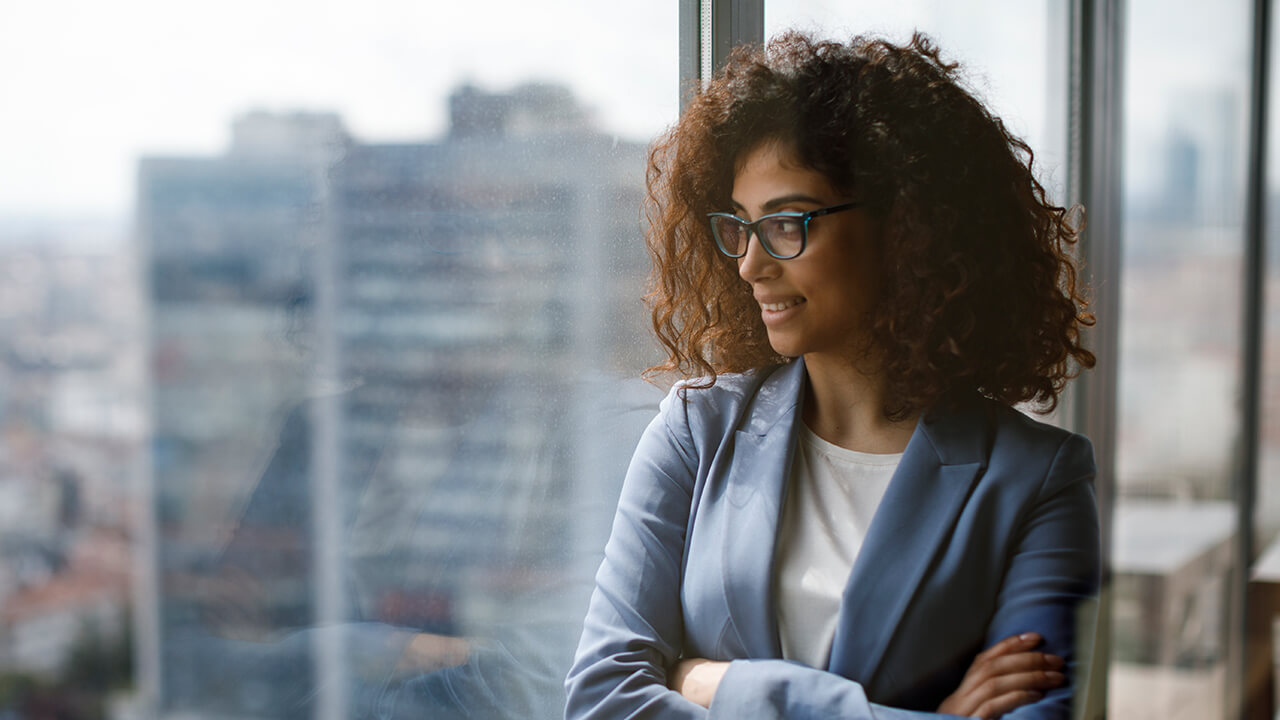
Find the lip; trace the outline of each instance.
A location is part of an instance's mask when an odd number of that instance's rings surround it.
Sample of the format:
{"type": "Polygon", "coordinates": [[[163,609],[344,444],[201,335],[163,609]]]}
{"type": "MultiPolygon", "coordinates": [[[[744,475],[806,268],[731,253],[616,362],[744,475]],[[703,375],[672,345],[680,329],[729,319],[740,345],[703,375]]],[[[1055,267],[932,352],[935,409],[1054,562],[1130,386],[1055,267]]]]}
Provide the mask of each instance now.
{"type": "Polygon", "coordinates": [[[783,322],[799,312],[807,302],[807,299],[801,296],[761,296],[756,299],[760,306],[762,319],[767,326],[783,322]]]}

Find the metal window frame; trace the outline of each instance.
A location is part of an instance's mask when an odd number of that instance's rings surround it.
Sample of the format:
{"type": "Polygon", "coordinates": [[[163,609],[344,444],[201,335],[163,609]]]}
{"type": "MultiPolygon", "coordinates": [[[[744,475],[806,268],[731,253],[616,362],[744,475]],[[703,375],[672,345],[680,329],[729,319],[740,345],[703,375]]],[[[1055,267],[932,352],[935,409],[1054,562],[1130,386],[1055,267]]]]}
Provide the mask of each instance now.
{"type": "Polygon", "coordinates": [[[715,72],[723,66],[733,48],[745,43],[760,44],[764,42],[764,0],[680,0],[679,13],[679,88],[682,111],[686,102],[698,88],[710,81],[715,72]]]}
{"type": "MultiPolygon", "coordinates": [[[[1255,547],[1261,425],[1262,369],[1264,342],[1267,211],[1267,167],[1272,14],[1270,0],[1254,0],[1247,180],[1245,218],[1245,246],[1242,259],[1241,425],[1239,446],[1233,481],[1237,512],[1237,538],[1231,604],[1236,622],[1228,627],[1240,636],[1237,642],[1228,641],[1227,717],[1270,717],[1274,710],[1272,641],[1269,635],[1263,643],[1249,636],[1252,615],[1270,613],[1270,607],[1250,607],[1263,597],[1248,590],[1254,563],[1262,548],[1255,547]]],[[[1263,632],[1270,632],[1269,616],[1263,623],[1263,632]]]]}
{"type": "Polygon", "coordinates": [[[1097,606],[1095,632],[1091,642],[1082,641],[1080,656],[1088,670],[1087,677],[1078,679],[1085,701],[1076,704],[1075,717],[1093,720],[1106,717],[1111,641],[1112,573],[1111,564],[1115,489],[1118,358],[1121,277],[1122,189],[1123,69],[1125,0],[1072,0],[1070,12],[1070,54],[1068,170],[1068,192],[1071,203],[1081,203],[1087,210],[1087,225],[1078,247],[1087,281],[1092,290],[1092,311],[1098,323],[1084,333],[1086,342],[1097,356],[1097,366],[1074,381],[1071,391],[1068,425],[1092,439],[1098,471],[1095,482],[1100,514],[1102,561],[1102,584],[1097,606]]]}

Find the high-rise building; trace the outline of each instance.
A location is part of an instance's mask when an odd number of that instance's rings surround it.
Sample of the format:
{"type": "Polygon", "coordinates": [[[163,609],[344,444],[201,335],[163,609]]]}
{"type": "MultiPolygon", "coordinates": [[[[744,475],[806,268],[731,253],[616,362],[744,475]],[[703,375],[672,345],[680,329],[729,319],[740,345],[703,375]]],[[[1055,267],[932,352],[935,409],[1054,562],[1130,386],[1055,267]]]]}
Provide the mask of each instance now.
{"type": "Polygon", "coordinates": [[[354,142],[333,115],[249,115],[237,122],[232,149],[222,157],[143,160],[139,187],[140,248],[149,276],[153,446],[149,602],[140,610],[139,633],[144,689],[162,716],[356,717],[375,713],[415,713],[461,703],[483,713],[537,717],[558,712],[560,667],[572,650],[581,576],[594,562],[580,560],[584,531],[598,551],[624,466],[644,417],[644,394],[611,377],[646,365],[641,298],[645,261],[639,230],[645,148],[598,131],[568,91],[551,85],[527,85],[498,95],[465,86],[451,97],[452,129],[440,142],[387,145],[354,142]],[[418,633],[470,643],[468,662],[444,672],[406,666],[406,643],[418,633]],[[581,524],[574,513],[589,505],[594,518],[581,524]]]}

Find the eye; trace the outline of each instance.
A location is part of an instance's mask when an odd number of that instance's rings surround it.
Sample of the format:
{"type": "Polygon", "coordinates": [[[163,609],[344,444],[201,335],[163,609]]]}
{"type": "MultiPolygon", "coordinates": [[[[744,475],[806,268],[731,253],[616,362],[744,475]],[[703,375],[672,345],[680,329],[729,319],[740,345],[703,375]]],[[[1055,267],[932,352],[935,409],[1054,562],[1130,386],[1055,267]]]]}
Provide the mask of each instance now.
{"type": "Polygon", "coordinates": [[[803,226],[803,222],[799,217],[779,216],[767,220],[767,232],[777,237],[790,237],[797,236],[802,232],[803,226]]]}

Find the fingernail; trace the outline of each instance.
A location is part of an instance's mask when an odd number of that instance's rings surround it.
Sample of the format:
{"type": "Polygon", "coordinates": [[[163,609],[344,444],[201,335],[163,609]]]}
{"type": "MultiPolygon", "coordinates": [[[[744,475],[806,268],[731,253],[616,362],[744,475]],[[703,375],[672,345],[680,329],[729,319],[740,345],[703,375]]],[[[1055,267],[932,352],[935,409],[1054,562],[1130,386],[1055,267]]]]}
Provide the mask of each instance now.
{"type": "Polygon", "coordinates": [[[1048,666],[1054,668],[1058,668],[1063,666],[1064,662],[1061,657],[1054,655],[1045,655],[1045,661],[1048,666]]]}
{"type": "Polygon", "coordinates": [[[1061,683],[1065,681],[1065,675],[1062,673],[1054,671],[1047,671],[1045,675],[1047,679],[1057,684],[1061,683]]]}
{"type": "Polygon", "coordinates": [[[1024,633],[1019,635],[1019,639],[1025,642],[1030,642],[1039,638],[1039,636],[1035,633],[1024,633]]]}

